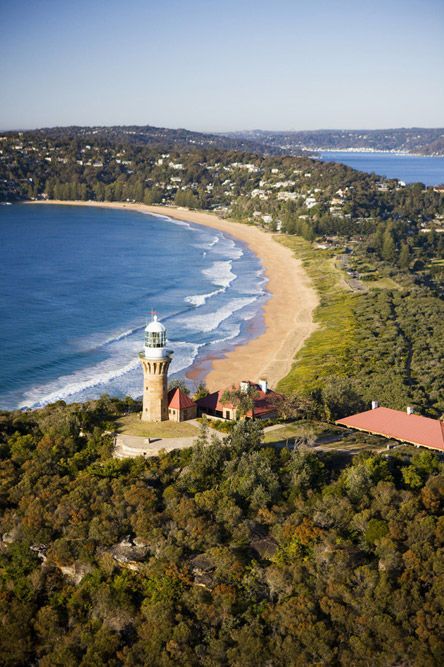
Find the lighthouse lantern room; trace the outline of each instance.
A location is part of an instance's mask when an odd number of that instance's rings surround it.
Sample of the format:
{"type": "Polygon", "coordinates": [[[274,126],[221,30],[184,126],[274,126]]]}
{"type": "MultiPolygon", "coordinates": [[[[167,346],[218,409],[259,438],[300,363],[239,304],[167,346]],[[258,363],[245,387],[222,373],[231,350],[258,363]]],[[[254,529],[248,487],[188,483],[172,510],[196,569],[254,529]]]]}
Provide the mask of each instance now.
{"type": "Polygon", "coordinates": [[[145,336],[144,349],[139,356],[144,375],[143,406],[142,417],[143,421],[159,422],[168,420],[168,398],[167,393],[168,369],[172,359],[173,352],[166,348],[167,339],[165,326],[158,320],[157,315],[153,315],[151,322],[145,327],[145,336]]]}

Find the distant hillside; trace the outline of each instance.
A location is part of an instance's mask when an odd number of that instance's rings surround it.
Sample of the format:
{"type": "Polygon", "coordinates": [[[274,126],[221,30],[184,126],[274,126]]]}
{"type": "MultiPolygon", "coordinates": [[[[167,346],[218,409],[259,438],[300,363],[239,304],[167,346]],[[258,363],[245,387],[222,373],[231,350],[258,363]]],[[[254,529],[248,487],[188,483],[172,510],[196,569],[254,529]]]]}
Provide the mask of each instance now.
{"type": "Polygon", "coordinates": [[[328,130],[306,131],[278,131],[274,132],[259,130],[235,132],[225,135],[232,139],[254,141],[279,149],[291,154],[298,154],[302,150],[330,150],[363,149],[407,152],[428,155],[444,155],[444,128],[398,128],[396,129],[372,130],[328,130]]]}
{"type": "MultiPolygon", "coordinates": [[[[42,128],[25,132],[26,136],[33,137],[37,140],[66,141],[78,140],[104,144],[109,143],[125,143],[133,145],[160,145],[167,150],[186,147],[213,148],[236,151],[246,151],[251,153],[280,155],[285,151],[277,145],[266,144],[255,138],[229,137],[220,134],[216,135],[207,133],[195,132],[181,128],[177,129],[161,128],[147,125],[143,126],[130,125],[132,126],[113,126],[109,127],[101,126],[84,127],[80,126],[42,128]]],[[[3,132],[3,136],[12,136],[18,133],[17,132],[3,132]]]]}

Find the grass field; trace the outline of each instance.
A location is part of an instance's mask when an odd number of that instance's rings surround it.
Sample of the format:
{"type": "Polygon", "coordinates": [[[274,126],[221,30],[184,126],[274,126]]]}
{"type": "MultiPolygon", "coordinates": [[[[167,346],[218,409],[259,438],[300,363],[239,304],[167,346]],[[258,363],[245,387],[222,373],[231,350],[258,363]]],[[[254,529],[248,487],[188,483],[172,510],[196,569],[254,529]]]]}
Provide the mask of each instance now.
{"type": "Polygon", "coordinates": [[[388,277],[383,277],[375,281],[370,282],[365,285],[370,289],[384,289],[397,290],[401,290],[404,288],[392,279],[392,278],[388,277]]]}
{"type": "Polygon", "coordinates": [[[320,296],[320,303],[313,316],[318,325],[318,329],[311,336],[297,355],[292,369],[288,375],[280,381],[277,388],[285,393],[294,392],[309,391],[322,385],[326,378],[335,375],[342,375],[349,360],[350,352],[355,334],[355,320],[353,308],[360,296],[351,292],[345,287],[341,270],[335,267],[335,260],[332,253],[315,250],[310,243],[297,236],[278,237],[278,240],[293,251],[296,257],[302,260],[305,268],[320,296]]]}
{"type": "Polygon", "coordinates": [[[194,437],[198,435],[198,429],[187,422],[178,423],[170,421],[156,423],[144,422],[140,421],[140,413],[132,413],[119,419],[116,424],[117,431],[122,434],[158,438],[167,438],[194,437]]]}
{"type": "Polygon", "coordinates": [[[383,438],[369,434],[354,432],[350,433],[339,427],[323,422],[306,422],[302,421],[284,425],[280,428],[266,432],[263,442],[269,445],[287,445],[291,447],[295,439],[308,438],[312,440],[311,447],[329,452],[342,451],[354,455],[362,451],[382,452],[386,449],[387,440],[383,438]]]}
{"type": "Polygon", "coordinates": [[[328,437],[335,434],[342,433],[342,429],[322,422],[299,421],[282,425],[280,428],[275,428],[266,432],[264,438],[263,442],[267,444],[280,441],[293,440],[296,438],[312,438],[312,439],[328,437]]]}

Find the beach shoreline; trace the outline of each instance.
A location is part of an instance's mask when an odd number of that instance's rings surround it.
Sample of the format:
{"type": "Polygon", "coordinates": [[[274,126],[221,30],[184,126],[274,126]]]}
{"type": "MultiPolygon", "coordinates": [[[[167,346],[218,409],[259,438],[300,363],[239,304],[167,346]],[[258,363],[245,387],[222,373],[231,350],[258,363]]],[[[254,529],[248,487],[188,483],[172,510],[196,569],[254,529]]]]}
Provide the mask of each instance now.
{"type": "Polygon", "coordinates": [[[290,371],[295,355],[316,328],[313,318],[313,313],[319,302],[319,297],[301,263],[290,250],[276,240],[273,235],[253,226],[219,218],[215,214],[181,208],[119,202],[104,202],[47,200],[26,203],[34,204],[82,206],[119,209],[152,214],[214,228],[243,242],[260,259],[267,281],[266,288],[270,296],[263,308],[265,329],[262,333],[234,347],[221,358],[205,357],[189,369],[186,376],[190,379],[205,379],[205,383],[210,391],[229,387],[243,380],[257,381],[264,377],[272,388],[290,371]]]}

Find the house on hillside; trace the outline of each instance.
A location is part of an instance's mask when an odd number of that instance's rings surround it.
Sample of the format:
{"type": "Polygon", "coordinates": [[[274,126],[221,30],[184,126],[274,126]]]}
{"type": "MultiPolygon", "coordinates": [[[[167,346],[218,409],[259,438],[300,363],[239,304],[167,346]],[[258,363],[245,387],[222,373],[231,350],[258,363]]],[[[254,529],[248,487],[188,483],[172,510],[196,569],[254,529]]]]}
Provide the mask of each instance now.
{"type": "Polygon", "coordinates": [[[414,414],[413,408],[407,408],[406,412],[391,409],[384,407],[380,407],[376,401],[371,405],[373,409],[335,421],[339,425],[396,440],[417,446],[444,452],[444,421],[429,418],[414,414]]]}
{"type": "MultiPolygon", "coordinates": [[[[277,413],[275,401],[280,395],[269,388],[266,380],[261,380],[258,384],[248,381],[242,381],[236,389],[247,392],[251,391],[254,404],[253,409],[248,411],[245,416],[250,419],[272,419],[276,417],[277,413]]],[[[212,393],[207,396],[196,401],[198,416],[206,415],[212,417],[229,420],[237,420],[237,407],[230,402],[223,402],[222,398],[226,388],[212,393]]]]}

